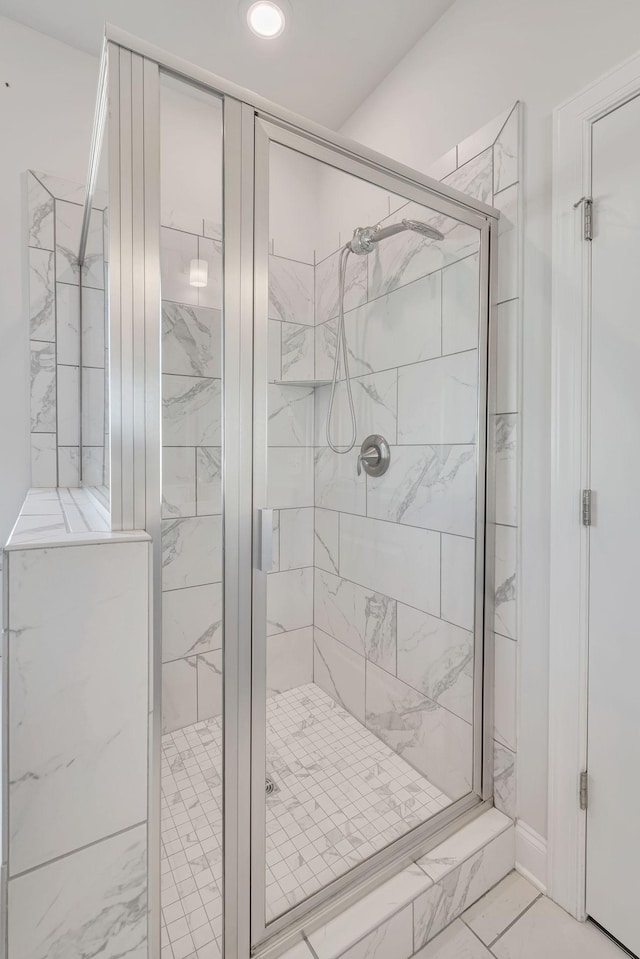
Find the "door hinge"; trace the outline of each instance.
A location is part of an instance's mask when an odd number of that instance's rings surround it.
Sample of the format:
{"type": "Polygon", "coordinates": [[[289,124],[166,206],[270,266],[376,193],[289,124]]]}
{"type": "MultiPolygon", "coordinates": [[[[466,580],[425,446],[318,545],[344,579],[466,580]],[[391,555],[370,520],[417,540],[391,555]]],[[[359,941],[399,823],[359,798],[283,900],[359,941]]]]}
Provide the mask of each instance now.
{"type": "Polygon", "coordinates": [[[579,784],[579,794],[580,810],[586,810],[588,806],[588,773],[586,770],[580,773],[579,784]]]}
{"type": "Polygon", "coordinates": [[[588,196],[584,196],[574,204],[574,209],[578,208],[581,204],[583,207],[583,239],[589,241],[593,240],[593,198],[588,196]]]}
{"type": "Polygon", "coordinates": [[[582,492],[582,525],[589,528],[592,524],[592,493],[591,489],[584,489],[582,492]]]}

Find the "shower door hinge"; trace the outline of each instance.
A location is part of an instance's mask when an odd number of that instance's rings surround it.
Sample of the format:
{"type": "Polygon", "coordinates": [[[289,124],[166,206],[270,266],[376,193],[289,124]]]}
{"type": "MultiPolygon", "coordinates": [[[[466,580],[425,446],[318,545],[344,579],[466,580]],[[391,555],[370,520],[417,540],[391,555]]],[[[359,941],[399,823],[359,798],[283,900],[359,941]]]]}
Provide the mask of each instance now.
{"type": "Polygon", "coordinates": [[[589,241],[593,240],[593,198],[588,196],[584,196],[574,204],[574,209],[578,208],[581,204],[583,207],[583,239],[589,241]]]}
{"type": "Polygon", "coordinates": [[[582,491],[582,525],[589,528],[592,524],[592,492],[589,488],[582,491]]]}
{"type": "Polygon", "coordinates": [[[586,810],[588,806],[588,773],[586,770],[580,773],[579,784],[579,794],[580,810],[586,810]]]}

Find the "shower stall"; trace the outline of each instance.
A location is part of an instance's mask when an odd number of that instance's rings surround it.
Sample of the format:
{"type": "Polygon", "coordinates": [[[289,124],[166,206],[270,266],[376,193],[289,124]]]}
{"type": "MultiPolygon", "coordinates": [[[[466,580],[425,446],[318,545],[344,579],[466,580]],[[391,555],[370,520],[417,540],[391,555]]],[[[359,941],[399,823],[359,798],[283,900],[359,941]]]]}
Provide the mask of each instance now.
{"type": "Polygon", "coordinates": [[[112,531],[145,530],[152,538],[148,824],[149,956],[247,958],[254,954],[275,956],[492,805],[493,483],[488,473],[494,351],[491,322],[498,213],[485,205],[112,28],[107,30],[94,130],[81,254],[86,262],[96,190],[107,190],[104,218],[108,235],[108,485],[112,531]]]}

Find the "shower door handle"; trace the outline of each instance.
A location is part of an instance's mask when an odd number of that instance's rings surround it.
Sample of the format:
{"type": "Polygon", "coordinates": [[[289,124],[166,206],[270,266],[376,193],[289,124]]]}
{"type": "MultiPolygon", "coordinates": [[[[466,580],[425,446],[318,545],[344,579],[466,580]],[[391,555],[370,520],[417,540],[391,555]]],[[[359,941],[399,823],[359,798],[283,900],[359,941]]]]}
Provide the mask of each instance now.
{"type": "Polygon", "coordinates": [[[266,573],[271,570],[273,562],[273,509],[267,508],[257,509],[256,535],[255,564],[255,568],[266,573]]]}

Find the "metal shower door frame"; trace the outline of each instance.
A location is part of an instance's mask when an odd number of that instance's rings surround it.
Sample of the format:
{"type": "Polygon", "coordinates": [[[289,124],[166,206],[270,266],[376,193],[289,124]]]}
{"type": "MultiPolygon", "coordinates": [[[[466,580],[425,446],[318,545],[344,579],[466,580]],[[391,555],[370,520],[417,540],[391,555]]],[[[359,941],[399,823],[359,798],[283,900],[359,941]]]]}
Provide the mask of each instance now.
{"type": "Polygon", "coordinates": [[[102,90],[92,144],[87,202],[89,208],[99,159],[100,124],[109,122],[111,245],[111,441],[113,529],[126,529],[144,525],[153,535],[153,554],[149,769],[149,955],[155,959],[160,936],[160,918],[161,606],[160,264],[160,142],[159,79],[162,72],[216,96],[223,102],[224,284],[223,362],[223,502],[224,680],[223,684],[224,950],[226,959],[249,959],[250,955],[275,956],[309,929],[329,919],[488,806],[492,797],[493,655],[493,570],[491,478],[487,476],[487,429],[495,348],[488,319],[495,302],[497,211],[476,200],[279,107],[249,91],[108,25],[102,62],[121,105],[107,117],[102,90]],[[254,569],[257,506],[266,505],[266,326],[268,310],[268,150],[273,141],[476,227],[480,234],[481,325],[477,479],[476,602],[473,792],[269,925],[264,924],[264,858],[261,881],[256,859],[265,844],[264,798],[266,575],[254,569]],[[116,62],[127,64],[134,61],[131,90],[117,87],[116,62]]]}
{"type": "Polygon", "coordinates": [[[472,791],[449,807],[275,919],[265,924],[266,802],[264,786],[266,770],[266,723],[267,575],[255,561],[253,570],[252,693],[251,947],[266,956],[277,955],[286,940],[289,944],[300,933],[320,924],[443,839],[443,830],[450,833],[461,826],[461,816],[473,818],[492,795],[492,753],[493,681],[493,638],[484,625],[493,622],[493,566],[486,563],[486,555],[493,556],[492,535],[493,505],[486,497],[494,487],[492,478],[487,479],[488,409],[488,382],[493,348],[489,342],[489,313],[492,285],[495,281],[495,256],[491,256],[495,211],[484,213],[470,208],[461,196],[443,197],[429,185],[408,179],[405,172],[396,170],[392,161],[379,162],[316,136],[313,132],[255,109],[254,176],[254,451],[253,458],[254,556],[260,551],[260,510],[269,507],[267,496],[267,356],[269,249],[269,155],[271,144],[282,146],[479,230],[479,307],[477,455],[476,465],[475,594],[473,757],[472,791]]]}

